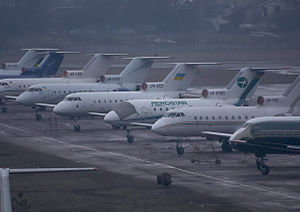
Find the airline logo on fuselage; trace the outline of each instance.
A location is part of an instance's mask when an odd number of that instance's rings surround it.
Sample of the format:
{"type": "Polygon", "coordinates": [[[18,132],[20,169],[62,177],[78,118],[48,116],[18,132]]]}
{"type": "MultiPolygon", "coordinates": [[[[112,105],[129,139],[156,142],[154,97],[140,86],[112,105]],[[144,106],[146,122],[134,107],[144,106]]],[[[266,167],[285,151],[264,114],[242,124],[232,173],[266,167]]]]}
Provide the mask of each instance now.
{"type": "Polygon", "coordinates": [[[189,104],[185,101],[152,101],[151,104],[151,106],[159,106],[157,107],[162,106],[186,106],[189,104]]]}
{"type": "Polygon", "coordinates": [[[237,85],[241,88],[245,88],[248,84],[248,81],[246,77],[240,77],[237,81],[237,85]]]}
{"type": "Polygon", "coordinates": [[[175,77],[174,76],[174,80],[182,80],[184,78],[185,74],[186,73],[177,73],[175,77]]]}

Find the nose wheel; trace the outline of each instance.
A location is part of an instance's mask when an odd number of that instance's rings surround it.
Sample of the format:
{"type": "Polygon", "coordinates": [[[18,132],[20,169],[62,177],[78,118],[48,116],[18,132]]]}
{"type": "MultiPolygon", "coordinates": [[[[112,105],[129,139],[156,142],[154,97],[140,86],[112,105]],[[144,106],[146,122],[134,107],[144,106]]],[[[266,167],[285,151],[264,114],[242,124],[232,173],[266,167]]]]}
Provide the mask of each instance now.
{"type": "Polygon", "coordinates": [[[80,132],[81,128],[79,124],[75,124],[74,127],[75,132],[80,132]]]}
{"type": "Polygon", "coordinates": [[[1,99],[0,101],[2,113],[7,113],[8,110],[7,109],[5,102],[5,100],[1,99]]]}
{"type": "Polygon", "coordinates": [[[269,173],[270,169],[266,164],[265,166],[265,161],[268,160],[264,157],[257,157],[256,162],[257,169],[264,175],[268,175],[269,173]]]}
{"type": "Polygon", "coordinates": [[[176,150],[178,155],[183,155],[184,153],[184,148],[182,146],[182,142],[178,140],[177,141],[176,150]]]}
{"type": "Polygon", "coordinates": [[[221,143],[221,147],[223,152],[232,152],[232,147],[231,147],[229,142],[227,140],[223,140],[221,143]]]}
{"type": "Polygon", "coordinates": [[[134,141],[134,135],[133,137],[130,133],[130,130],[127,130],[127,142],[129,143],[133,143],[134,141]]]}

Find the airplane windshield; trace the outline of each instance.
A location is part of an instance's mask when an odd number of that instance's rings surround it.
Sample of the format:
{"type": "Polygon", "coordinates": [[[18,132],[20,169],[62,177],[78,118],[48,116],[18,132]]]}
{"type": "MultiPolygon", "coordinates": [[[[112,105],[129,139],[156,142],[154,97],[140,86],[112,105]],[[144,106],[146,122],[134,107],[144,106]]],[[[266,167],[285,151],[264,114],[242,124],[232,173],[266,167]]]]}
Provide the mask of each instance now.
{"type": "Polygon", "coordinates": [[[6,82],[2,82],[1,81],[0,86],[8,86],[8,83],[6,82]]]}
{"type": "Polygon", "coordinates": [[[81,101],[83,100],[79,97],[67,97],[66,96],[65,101],[81,101]]]}
{"type": "Polygon", "coordinates": [[[184,117],[185,115],[185,114],[181,112],[176,113],[174,112],[170,112],[172,113],[166,114],[166,117],[171,117],[172,118],[177,117],[175,118],[180,117],[184,117]]]}
{"type": "Polygon", "coordinates": [[[32,92],[42,92],[42,89],[40,88],[31,88],[27,91],[32,92]]]}

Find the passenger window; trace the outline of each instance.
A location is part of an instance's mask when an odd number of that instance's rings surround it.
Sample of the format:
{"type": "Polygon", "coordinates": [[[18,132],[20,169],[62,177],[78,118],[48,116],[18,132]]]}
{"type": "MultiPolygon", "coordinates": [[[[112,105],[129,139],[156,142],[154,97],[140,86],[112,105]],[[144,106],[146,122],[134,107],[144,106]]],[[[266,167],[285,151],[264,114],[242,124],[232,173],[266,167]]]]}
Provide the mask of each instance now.
{"type": "Polygon", "coordinates": [[[198,117],[194,116],[194,120],[197,120],[197,118],[198,117]]]}
{"type": "Polygon", "coordinates": [[[104,103],[106,103],[106,100],[104,100],[104,103]]]}
{"type": "Polygon", "coordinates": [[[115,100],[115,103],[117,103],[117,100],[115,100]]]}
{"type": "Polygon", "coordinates": [[[160,111],[162,111],[162,108],[160,108],[160,111]]]}
{"type": "Polygon", "coordinates": [[[254,116],[251,117],[254,118],[254,116]]]}
{"type": "Polygon", "coordinates": [[[109,100],[110,103],[112,103],[112,100],[109,100]]]}
{"type": "Polygon", "coordinates": [[[245,119],[248,120],[248,116],[246,115],[245,114],[245,119]]]}
{"type": "Polygon", "coordinates": [[[199,120],[202,120],[202,116],[198,117],[201,119],[199,120]]]}
{"type": "Polygon", "coordinates": [[[232,120],[236,119],[234,118],[236,117],[232,116],[232,120]]]}
{"type": "Polygon", "coordinates": [[[225,116],[225,119],[228,120],[228,116],[225,116]]]}
{"type": "Polygon", "coordinates": [[[204,117],[207,119],[205,120],[208,120],[208,116],[204,117]]]}
{"type": "Polygon", "coordinates": [[[54,94],[56,94],[56,91],[54,89],[54,94]]]}
{"type": "Polygon", "coordinates": [[[99,99],[98,101],[99,105],[101,102],[99,99]]]}
{"type": "Polygon", "coordinates": [[[166,112],[167,111],[170,109],[166,108],[166,112]]]}
{"type": "Polygon", "coordinates": [[[222,116],[219,116],[219,120],[222,120],[222,116]]]}
{"type": "Polygon", "coordinates": [[[155,111],[156,111],[156,108],[152,109],[155,111]]]}
{"type": "Polygon", "coordinates": [[[239,120],[241,120],[241,116],[238,116],[239,120]]]}
{"type": "Polygon", "coordinates": [[[216,117],[212,116],[212,119],[215,120],[215,118],[216,117]]]}

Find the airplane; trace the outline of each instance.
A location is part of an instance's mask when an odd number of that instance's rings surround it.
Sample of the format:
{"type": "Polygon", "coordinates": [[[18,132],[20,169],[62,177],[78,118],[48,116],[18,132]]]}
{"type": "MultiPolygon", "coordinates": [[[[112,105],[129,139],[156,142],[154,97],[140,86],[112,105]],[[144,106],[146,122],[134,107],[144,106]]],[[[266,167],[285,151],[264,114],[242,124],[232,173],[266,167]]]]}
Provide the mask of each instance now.
{"type": "Polygon", "coordinates": [[[45,57],[47,55],[51,52],[57,51],[59,49],[51,48],[33,48],[31,49],[20,49],[26,51],[27,51],[23,57],[16,63],[3,63],[2,65],[2,69],[0,69],[0,79],[5,78],[10,78],[21,77],[22,74],[24,75],[22,77],[27,77],[25,76],[27,75],[23,74],[27,69],[31,69],[37,67],[40,63],[45,57]]]}
{"type": "MultiPolygon", "coordinates": [[[[205,98],[191,98],[163,100],[151,99],[139,99],[129,100],[118,105],[103,118],[108,123],[114,126],[121,126],[126,129],[128,125],[133,126],[140,126],[151,127],[152,124],[164,115],[166,111],[176,108],[195,106],[214,106],[218,104],[230,104],[238,106],[243,105],[246,99],[250,98],[256,89],[264,74],[267,69],[261,68],[252,68],[247,67],[239,69],[240,70],[224,89],[203,89],[204,93],[206,93],[205,98]]],[[[129,133],[133,130],[127,130],[127,139],[130,143],[134,142],[134,137],[129,133]]]]}
{"type": "MultiPolygon", "coordinates": [[[[109,65],[111,65],[113,55],[114,56],[122,56],[128,54],[94,54],[91,60],[80,70],[66,70],[63,77],[52,77],[30,78],[4,79],[0,80],[0,104],[2,107],[2,112],[7,112],[7,108],[5,105],[5,99],[16,99],[16,97],[26,90],[32,85],[43,83],[58,83],[91,82],[95,82],[99,81],[100,77],[108,71],[109,65]],[[5,98],[6,95],[9,98],[5,98]]],[[[50,60],[45,58],[38,68],[42,71],[52,69],[53,72],[58,70],[58,65],[59,61],[56,63],[47,62],[50,60]]]]}
{"type": "Polygon", "coordinates": [[[232,134],[227,133],[213,132],[208,131],[202,133],[219,138],[225,139],[229,142],[231,147],[239,151],[247,153],[254,153],[256,158],[256,165],[258,170],[264,175],[269,174],[270,169],[265,163],[266,159],[265,158],[267,154],[300,154],[300,148],[299,150],[300,140],[300,116],[271,117],[262,117],[251,119],[247,121],[238,129],[232,134]]]}
{"type": "MultiPolygon", "coordinates": [[[[17,102],[27,106],[49,107],[53,107],[62,100],[63,100],[65,96],[71,93],[80,92],[86,92],[99,91],[103,92],[112,91],[122,91],[135,90],[140,89],[140,85],[144,82],[145,78],[153,63],[153,59],[169,59],[169,57],[134,57],[136,58],[131,58],[132,60],[119,75],[102,75],[100,78],[100,82],[94,83],[67,83],[37,84],[29,87],[29,89],[21,94],[16,99],[17,102]]],[[[36,116],[37,120],[41,120],[41,115],[37,110],[36,116]]]]}
{"type": "MultiPolygon", "coordinates": [[[[156,133],[161,135],[181,137],[202,136],[204,131],[210,131],[228,133],[233,133],[249,119],[257,117],[268,116],[298,115],[300,111],[300,108],[297,104],[300,97],[299,91],[300,87],[300,76],[298,76],[287,90],[283,94],[282,96],[268,96],[264,97],[260,96],[257,99],[257,105],[253,106],[240,106],[240,107],[229,105],[217,105],[213,107],[187,107],[171,110],[166,113],[165,116],[161,118],[153,124],[151,130],[156,133]]],[[[221,139],[222,151],[231,151],[231,148],[226,140],[221,139]]],[[[178,139],[176,149],[178,154],[184,154],[184,149],[181,145],[181,143],[178,139]]]]}
{"type": "MultiPolygon", "coordinates": [[[[77,122],[77,118],[91,115],[98,116],[104,116],[120,103],[133,99],[166,99],[180,97],[183,92],[185,92],[197,71],[197,66],[204,65],[217,65],[217,63],[178,63],[166,77],[162,82],[153,82],[143,83],[140,91],[124,92],[98,92],[76,93],[66,96],[66,98],[54,107],[53,111],[58,115],[67,116],[75,119],[74,130],[78,133],[80,130],[80,126],[77,122]]],[[[113,126],[113,128],[119,128],[119,126],[113,126]]]]}
{"type": "Polygon", "coordinates": [[[0,199],[1,208],[1,212],[12,212],[11,196],[9,179],[9,175],[12,174],[24,174],[31,173],[29,174],[38,173],[44,173],[61,172],[65,172],[86,171],[94,171],[98,169],[96,168],[24,168],[18,169],[0,168],[0,195],[1,201],[0,199]]]}

